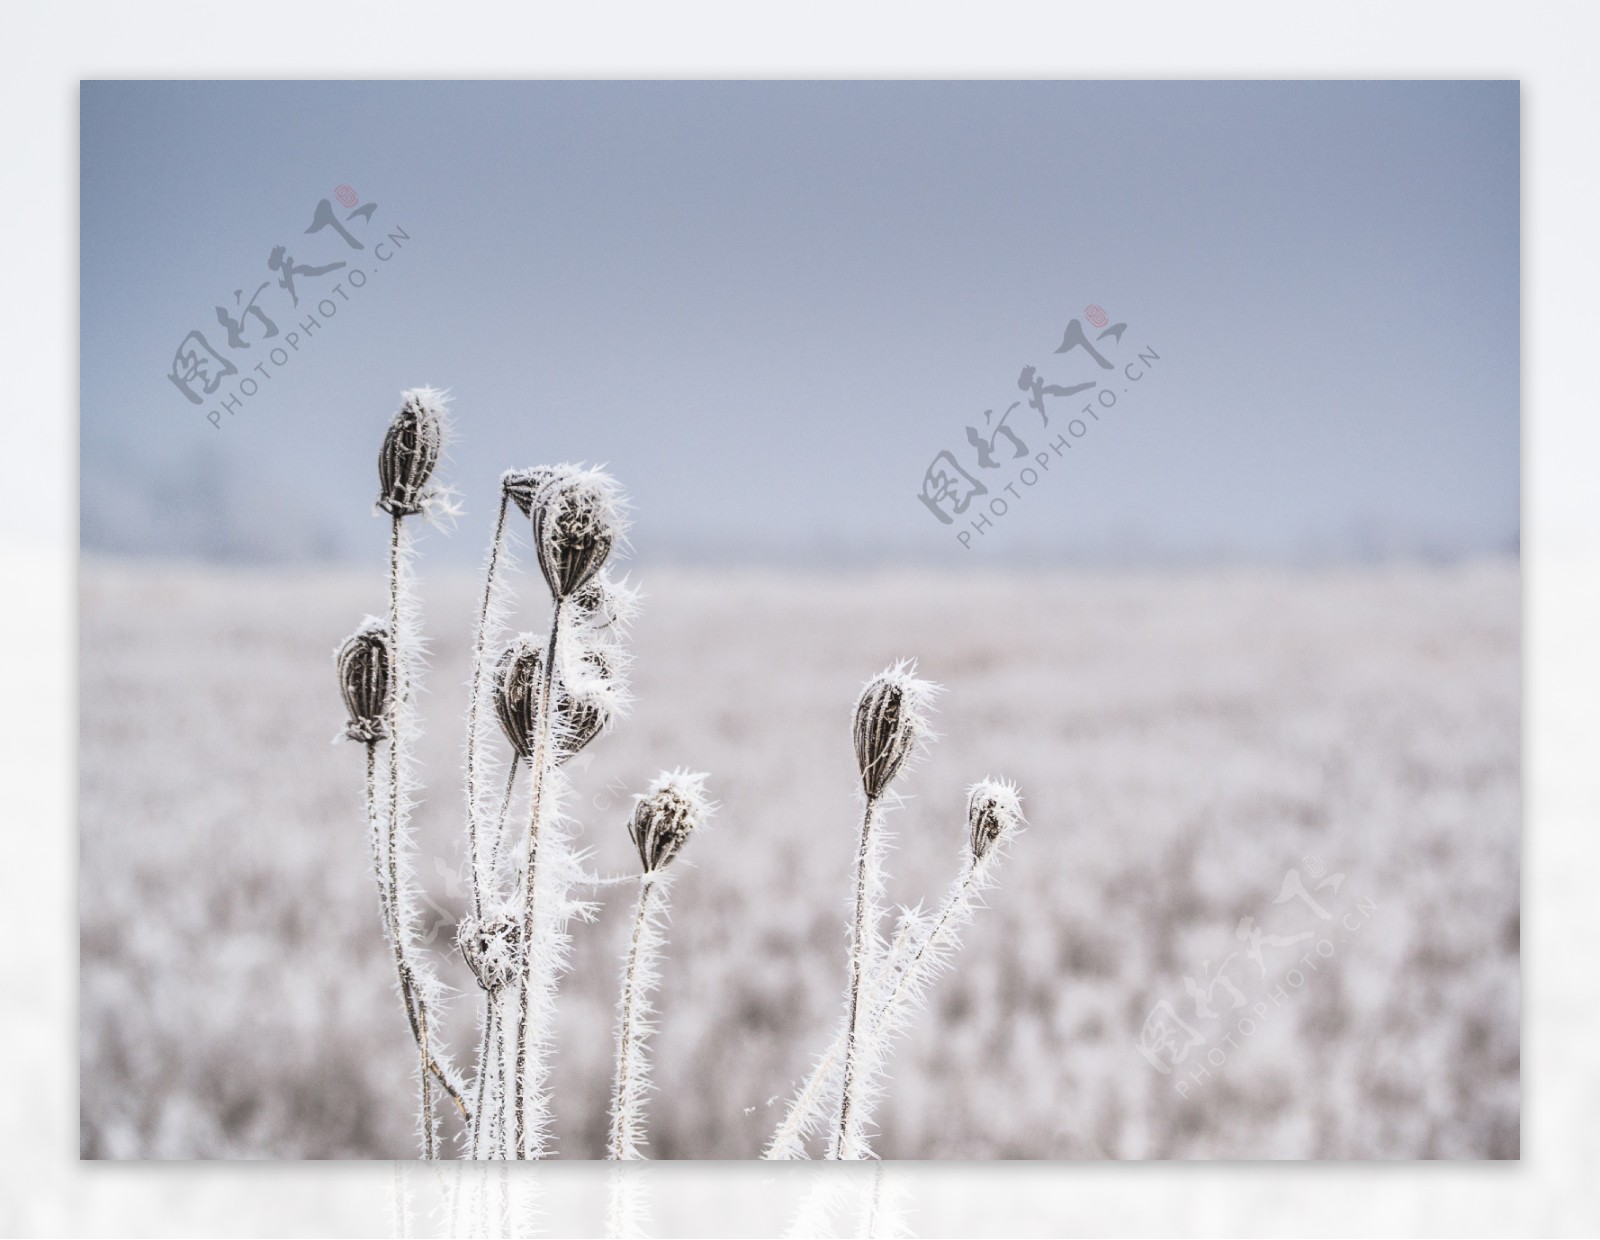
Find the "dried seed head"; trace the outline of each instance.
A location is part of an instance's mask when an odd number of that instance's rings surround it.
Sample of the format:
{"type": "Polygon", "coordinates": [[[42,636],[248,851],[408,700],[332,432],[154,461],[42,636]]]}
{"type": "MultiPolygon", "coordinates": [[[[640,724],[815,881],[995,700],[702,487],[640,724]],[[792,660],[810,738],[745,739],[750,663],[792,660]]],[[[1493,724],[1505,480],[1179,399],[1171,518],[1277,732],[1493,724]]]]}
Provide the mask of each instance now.
{"type": "MultiPolygon", "coordinates": [[[[552,688],[555,700],[553,736],[557,747],[556,762],[564,763],[582,750],[605,728],[613,716],[617,693],[611,682],[612,670],[608,658],[600,651],[585,651],[581,664],[584,673],[572,687],[559,680],[552,688]]],[[[538,698],[545,657],[544,640],[525,633],[508,646],[497,659],[493,675],[494,702],[501,727],[520,759],[532,757],[538,698]]]]}
{"type": "Polygon", "coordinates": [[[557,735],[560,748],[558,762],[564,762],[577,754],[601,733],[612,717],[611,664],[605,654],[596,650],[584,651],[582,659],[583,670],[589,674],[570,687],[564,683],[560,688],[557,699],[557,735]]]}
{"type": "Polygon", "coordinates": [[[855,750],[864,792],[871,800],[881,796],[909,758],[928,737],[926,718],[939,686],[915,678],[916,662],[904,659],[868,682],[856,704],[853,730],[855,750]]]}
{"type": "Polygon", "coordinates": [[[508,471],[502,475],[502,492],[515,502],[525,518],[532,518],[533,507],[539,491],[558,471],[553,466],[538,466],[529,468],[508,471]]]}
{"type": "Polygon", "coordinates": [[[409,390],[402,394],[402,406],[387,431],[379,457],[380,493],[379,506],[396,517],[422,512],[430,493],[428,485],[441,453],[444,436],[445,400],[443,393],[427,388],[409,390]]]}
{"type": "Polygon", "coordinates": [[[614,579],[607,572],[602,572],[573,594],[570,605],[575,621],[599,629],[614,626],[624,630],[634,617],[638,604],[638,591],[624,581],[614,579]]]}
{"type": "Polygon", "coordinates": [[[513,983],[520,974],[521,958],[521,924],[515,917],[503,914],[480,920],[469,913],[458,923],[457,945],[480,987],[492,994],[513,983]]]}
{"type": "Polygon", "coordinates": [[[660,774],[645,795],[637,797],[634,812],[628,824],[628,832],[639,853],[645,872],[652,873],[662,869],[676,857],[691,833],[709,818],[713,809],[704,792],[705,775],[677,771],[660,774]]]}
{"type": "Polygon", "coordinates": [[[594,623],[598,628],[610,623],[606,605],[606,592],[603,579],[597,576],[572,596],[572,607],[575,618],[582,623],[594,623]]]}
{"type": "Polygon", "coordinates": [[[608,717],[599,701],[577,698],[562,691],[559,697],[557,708],[560,722],[558,763],[563,763],[578,754],[604,730],[608,717]]]}
{"type": "Polygon", "coordinates": [[[525,633],[509,645],[496,660],[493,683],[495,707],[501,727],[520,758],[530,758],[532,751],[537,701],[544,660],[543,641],[525,633]]]}
{"type": "Polygon", "coordinates": [[[558,602],[568,599],[596,576],[624,532],[623,504],[615,481],[599,470],[582,470],[569,466],[556,467],[534,496],[532,516],[533,535],[540,566],[552,594],[558,602]]]}
{"type": "Polygon", "coordinates": [[[969,845],[975,860],[982,860],[997,841],[1009,835],[1022,821],[1021,803],[1015,784],[1008,781],[986,779],[974,785],[969,791],[968,811],[969,845]]]}
{"type": "Polygon", "coordinates": [[[387,736],[385,719],[389,705],[392,681],[390,652],[387,627],[380,621],[369,618],[338,650],[336,660],[341,692],[349,715],[345,734],[351,739],[371,744],[387,736]]]}

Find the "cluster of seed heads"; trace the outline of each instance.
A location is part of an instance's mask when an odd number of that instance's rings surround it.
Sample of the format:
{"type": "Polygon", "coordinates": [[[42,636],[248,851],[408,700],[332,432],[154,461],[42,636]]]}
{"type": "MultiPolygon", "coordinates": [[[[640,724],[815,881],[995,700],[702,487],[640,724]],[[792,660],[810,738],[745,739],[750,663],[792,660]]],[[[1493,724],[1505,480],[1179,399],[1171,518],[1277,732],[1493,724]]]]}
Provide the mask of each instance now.
{"type": "MultiPolygon", "coordinates": [[[[523,1103],[548,1090],[547,1044],[530,1034],[530,1001],[535,991],[553,997],[565,954],[543,940],[561,923],[535,920],[535,864],[572,862],[545,799],[556,769],[606,730],[625,697],[619,674],[628,661],[615,640],[627,626],[636,594],[602,571],[626,532],[624,503],[614,481],[603,472],[568,465],[512,470],[502,475],[502,508],[489,563],[476,657],[484,661],[507,503],[528,519],[537,560],[554,605],[547,639],[522,634],[475,671],[472,719],[485,692],[515,757],[504,801],[509,806],[520,764],[529,763],[530,779],[520,913],[483,910],[478,851],[481,835],[473,782],[477,728],[469,728],[468,795],[472,807],[473,905],[457,926],[456,946],[487,999],[473,1123],[461,1089],[430,1047],[426,1004],[404,931],[400,895],[413,879],[396,865],[404,799],[398,793],[406,728],[394,708],[411,676],[415,653],[397,647],[394,629],[403,635],[401,519],[443,505],[432,479],[445,445],[445,399],[429,388],[406,392],[378,453],[379,508],[392,517],[390,624],[369,618],[337,651],[338,679],[347,714],[346,736],[368,746],[368,807],[378,860],[381,802],[374,777],[378,742],[389,740],[388,879],[378,875],[404,999],[420,1054],[425,1157],[435,1156],[429,1080],[436,1076],[469,1122],[474,1156],[538,1157],[545,1141],[523,1103]]],[[[990,873],[985,863],[1023,820],[1015,786],[987,779],[969,789],[966,840],[970,861],[943,909],[895,960],[881,959],[876,902],[883,833],[874,829],[891,785],[928,740],[927,716],[937,687],[916,678],[915,663],[903,660],[868,681],[855,706],[851,732],[865,808],[858,853],[847,1028],[840,1041],[839,1111],[833,1150],[837,1157],[865,1156],[865,1116],[888,1030],[954,941],[954,933],[990,873]],[[897,978],[884,999],[872,978],[897,978]]],[[[700,774],[665,772],[636,801],[625,827],[644,868],[622,983],[611,1144],[612,1157],[637,1157],[642,1144],[650,1005],[663,931],[657,919],[670,887],[664,872],[713,812],[700,774]]],[[[818,1092],[808,1082],[772,1148],[795,1149],[818,1092]]],[[[557,892],[576,878],[556,877],[557,892]]]]}

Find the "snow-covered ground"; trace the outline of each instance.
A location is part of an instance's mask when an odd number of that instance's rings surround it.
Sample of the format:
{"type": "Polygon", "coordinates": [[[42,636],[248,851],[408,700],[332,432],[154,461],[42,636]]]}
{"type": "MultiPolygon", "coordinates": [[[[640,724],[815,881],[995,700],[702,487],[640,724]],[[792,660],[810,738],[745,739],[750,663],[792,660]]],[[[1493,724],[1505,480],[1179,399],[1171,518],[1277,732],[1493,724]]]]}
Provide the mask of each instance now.
{"type": "MultiPolygon", "coordinates": [[[[685,853],[674,895],[649,1124],[653,1157],[753,1157],[839,1019],[856,808],[848,713],[862,680],[903,654],[947,686],[930,759],[905,779],[889,888],[896,902],[938,897],[959,857],[964,786],[987,773],[1018,780],[1031,823],[932,1003],[896,1052],[875,1148],[886,1158],[1085,1158],[1516,1157],[1519,1151],[1520,578],[1514,561],[1461,566],[1144,573],[859,573],[651,570],[635,635],[634,714],[571,767],[583,840],[607,874],[636,865],[623,828],[627,797],[664,766],[706,770],[721,813],[685,853]]],[[[88,1157],[412,1157],[410,1040],[391,989],[361,815],[361,751],[329,743],[342,724],[332,649],[384,596],[380,572],[238,571],[89,561],[81,589],[81,1148],[88,1157]]],[[[445,1018],[460,1060],[471,1049],[477,991],[450,944],[465,892],[460,760],[474,581],[426,570],[425,624],[433,646],[422,757],[430,786],[419,819],[440,971],[462,992],[445,1018]]],[[[575,966],[564,987],[554,1102],[560,1154],[591,1158],[602,1151],[626,895],[618,891],[593,925],[577,926],[575,966]]]]}

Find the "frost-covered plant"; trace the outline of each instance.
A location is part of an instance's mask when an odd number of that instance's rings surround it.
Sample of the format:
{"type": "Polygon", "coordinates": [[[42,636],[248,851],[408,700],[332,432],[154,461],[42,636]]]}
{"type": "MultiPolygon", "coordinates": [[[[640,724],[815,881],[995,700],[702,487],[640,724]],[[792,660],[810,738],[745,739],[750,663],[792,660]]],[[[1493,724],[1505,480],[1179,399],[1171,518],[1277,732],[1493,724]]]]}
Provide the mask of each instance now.
{"type": "Polygon", "coordinates": [[[379,509],[390,517],[388,618],[367,620],[336,654],[340,687],[349,717],[344,734],[367,748],[367,819],[386,936],[392,945],[400,998],[418,1048],[422,1156],[438,1157],[435,1084],[453,1100],[463,1120],[465,1151],[475,1158],[534,1158],[547,1152],[550,1121],[548,1086],[556,988],[569,958],[568,924],[593,908],[576,894],[586,883],[561,805],[566,788],[560,767],[606,729],[626,706],[624,628],[634,609],[634,591],[607,573],[605,564],[626,539],[626,510],[616,483],[602,471],[564,464],[504,473],[473,642],[465,766],[471,906],[457,928],[457,946],[484,995],[475,1087],[469,1092],[441,1055],[436,1015],[445,991],[419,952],[412,927],[419,898],[410,852],[415,783],[409,755],[419,727],[414,704],[423,658],[411,572],[407,517],[455,513],[432,476],[447,447],[446,398],[430,388],[405,392],[379,453],[379,509]],[[508,516],[515,509],[527,518],[535,555],[552,603],[547,635],[504,638],[514,566],[508,516]],[[519,772],[526,772],[525,814],[513,815],[519,772]]]}
{"type": "MultiPolygon", "coordinates": [[[[566,763],[608,729],[626,708],[628,655],[621,640],[637,596],[606,567],[627,537],[627,512],[618,485],[603,471],[575,465],[543,466],[504,473],[473,640],[464,769],[471,901],[457,928],[456,945],[484,996],[474,1085],[469,1091],[443,1054],[437,1019],[446,993],[415,939],[419,893],[411,828],[417,788],[411,755],[421,725],[416,708],[424,657],[412,571],[408,517],[456,515],[448,493],[432,480],[448,440],[447,398],[425,387],[406,392],[379,451],[379,509],[390,517],[387,616],[367,619],[335,653],[339,685],[348,716],[343,735],[366,750],[366,819],[383,927],[393,958],[398,996],[417,1050],[418,1122],[423,1158],[438,1157],[437,1087],[460,1112],[463,1151],[475,1159],[529,1159],[549,1153],[556,991],[570,961],[570,923],[594,912],[579,890],[612,882],[585,875],[566,813],[566,763]],[[513,510],[524,517],[551,605],[544,635],[506,633],[513,600],[513,510]],[[515,812],[519,778],[524,774],[522,813],[515,812]]],[[[830,1157],[870,1157],[866,1133],[891,1043],[948,959],[1022,814],[1014,786],[988,779],[970,790],[963,867],[939,911],[903,910],[891,944],[880,937],[886,809],[898,799],[891,786],[929,739],[927,717],[938,690],[903,660],[869,681],[855,708],[853,734],[863,805],[855,868],[844,1019],[837,1038],[800,1088],[766,1156],[805,1157],[807,1140],[826,1126],[830,1157]]],[[[663,773],[637,801],[628,828],[643,867],[622,974],[608,1154],[618,1160],[642,1158],[652,992],[659,979],[672,861],[711,813],[702,775],[663,773]]]]}
{"type": "Polygon", "coordinates": [[[844,1021],[838,1035],[797,1091],[764,1156],[775,1159],[805,1158],[808,1139],[828,1123],[827,1150],[831,1158],[857,1159],[871,1156],[866,1134],[871,1108],[879,1093],[891,1043],[925,999],[930,981],[948,965],[980,894],[992,885],[994,868],[1023,820],[1015,785],[990,778],[970,788],[960,870],[939,910],[930,916],[918,908],[902,910],[893,942],[885,944],[877,932],[886,842],[879,818],[892,781],[930,738],[926,719],[939,688],[916,677],[914,662],[901,661],[869,681],[856,705],[854,739],[864,803],[858,849],[844,1021]]]}
{"type": "Polygon", "coordinates": [[[629,836],[638,851],[643,870],[630,939],[624,958],[618,1014],[617,1046],[608,1157],[617,1160],[639,1159],[644,1137],[644,1100],[648,1085],[647,1040],[651,1027],[650,993],[659,980],[659,956],[664,943],[664,925],[672,875],[667,869],[689,838],[709,817],[713,809],[704,793],[705,775],[677,771],[661,774],[645,794],[638,797],[628,825],[629,836]]]}
{"type": "Polygon", "coordinates": [[[350,717],[345,734],[366,746],[366,803],[381,910],[394,961],[400,1000],[418,1052],[419,1122],[424,1157],[437,1155],[437,1131],[433,1091],[435,1081],[467,1117],[463,1084],[445,1060],[430,1022],[443,990],[415,948],[410,824],[414,800],[410,753],[417,729],[413,698],[421,652],[409,559],[410,543],[405,517],[451,511],[448,495],[431,481],[443,448],[447,426],[447,402],[442,393],[423,387],[402,394],[402,406],[388,430],[379,457],[380,493],[377,506],[390,515],[388,620],[369,620],[348,639],[337,655],[341,688],[350,717]],[[380,767],[378,745],[387,740],[380,767]]]}
{"type": "Polygon", "coordinates": [[[557,709],[562,696],[593,703],[603,712],[611,677],[596,672],[571,607],[573,596],[596,579],[613,549],[625,536],[626,516],[616,483],[602,471],[564,465],[538,472],[528,500],[537,559],[552,600],[550,628],[533,695],[527,757],[530,781],[525,856],[522,868],[522,935],[527,948],[522,956],[511,1109],[517,1158],[538,1157],[548,1139],[549,1109],[547,1087],[557,981],[569,962],[568,921],[585,910],[571,895],[580,877],[560,809],[560,762],[593,736],[576,711],[557,709]],[[562,641],[565,620],[574,640],[562,641]]]}

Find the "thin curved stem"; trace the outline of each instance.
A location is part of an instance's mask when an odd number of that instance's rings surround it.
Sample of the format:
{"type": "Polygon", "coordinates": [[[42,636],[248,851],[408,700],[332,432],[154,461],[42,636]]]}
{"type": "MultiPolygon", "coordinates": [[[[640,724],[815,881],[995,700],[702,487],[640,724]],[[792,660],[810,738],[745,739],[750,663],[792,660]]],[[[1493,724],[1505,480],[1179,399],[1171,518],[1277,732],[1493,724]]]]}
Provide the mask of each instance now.
{"type": "Polygon", "coordinates": [[[418,1012],[420,1031],[418,1045],[420,1057],[419,1070],[421,1082],[422,1115],[424,1126],[424,1156],[427,1161],[437,1160],[437,1133],[434,1125],[432,1093],[433,1076],[430,1070],[432,1060],[429,1051],[429,1034],[427,1010],[425,1004],[418,1003],[418,1012]]]}
{"type": "Polygon", "coordinates": [[[382,815],[378,807],[378,785],[376,763],[377,741],[365,742],[366,791],[366,806],[369,829],[369,841],[379,896],[384,930],[387,935],[391,924],[390,901],[385,875],[382,815]]]}
{"type": "Polygon", "coordinates": [[[937,942],[949,921],[964,904],[965,898],[977,875],[977,863],[969,863],[960,887],[946,902],[934,926],[921,940],[915,952],[899,973],[896,986],[878,1010],[876,1024],[887,1018],[902,995],[927,951],[937,942]]]}
{"type": "Polygon", "coordinates": [[[399,622],[400,568],[402,533],[401,516],[395,513],[391,518],[389,577],[390,591],[388,622],[391,646],[394,653],[394,680],[388,706],[390,743],[388,838],[388,904],[390,936],[408,1018],[419,1055],[420,1107],[425,1159],[434,1159],[431,1093],[429,1088],[430,1060],[426,1047],[425,1018],[420,1018],[414,986],[404,954],[398,862],[400,742],[399,703],[409,692],[408,665],[401,645],[399,622]]]}
{"type": "Polygon", "coordinates": [[[554,606],[535,712],[534,743],[530,757],[531,786],[526,864],[524,870],[524,909],[522,943],[522,971],[516,1045],[514,1096],[515,1143],[518,1159],[527,1159],[526,1084],[533,960],[535,955],[534,926],[538,841],[543,795],[549,761],[549,721],[553,679],[563,602],[557,598],[554,606]]]}
{"type": "Polygon", "coordinates": [[[481,918],[484,876],[482,871],[478,810],[479,744],[478,721],[485,682],[488,676],[486,653],[487,631],[492,602],[494,582],[504,534],[507,509],[507,496],[503,488],[487,567],[484,592],[473,650],[473,677],[469,706],[466,768],[466,792],[468,803],[469,849],[472,868],[472,898],[474,915],[481,918]]]}
{"type": "Polygon", "coordinates": [[[517,776],[521,763],[520,757],[513,751],[506,787],[496,822],[494,842],[492,847],[489,874],[490,883],[493,884],[499,871],[505,835],[505,826],[517,776]]]}
{"type": "Polygon", "coordinates": [[[646,874],[637,904],[631,940],[624,972],[622,1009],[613,1105],[612,1124],[608,1152],[610,1159],[619,1160],[626,1157],[626,1117],[632,1113],[633,1101],[630,1095],[634,1085],[630,1070],[633,1057],[634,1028],[637,1022],[641,988],[638,975],[639,956],[649,917],[649,902],[656,888],[654,874],[646,874]]]}
{"type": "Polygon", "coordinates": [[[860,1040],[861,992],[867,957],[867,928],[870,899],[869,874],[871,855],[871,835],[874,823],[877,799],[868,795],[864,810],[857,861],[855,911],[853,924],[847,1033],[836,1147],[837,1158],[853,1157],[850,1133],[854,1095],[858,1048],[860,1040]]]}
{"type": "MultiPolygon", "coordinates": [[[[425,1135],[433,1133],[430,1075],[435,1079],[454,1102],[466,1123],[470,1124],[471,1112],[464,1099],[463,1088],[429,1050],[426,1026],[426,1005],[417,988],[413,972],[405,957],[399,881],[399,701],[410,691],[409,678],[399,639],[399,591],[402,532],[400,515],[392,516],[389,564],[390,595],[388,624],[395,673],[388,706],[389,753],[387,823],[387,891],[381,868],[377,876],[400,985],[403,1005],[419,1056],[422,1117],[425,1135]]],[[[430,1134],[424,1141],[425,1152],[433,1144],[430,1134]]]]}
{"type": "MultiPolygon", "coordinates": [[[[947,927],[966,905],[970,893],[980,876],[980,869],[988,862],[969,860],[959,885],[947,898],[931,928],[916,941],[916,947],[897,969],[895,964],[910,941],[907,929],[903,927],[871,981],[872,992],[880,992],[892,973],[896,978],[894,989],[866,1015],[868,1037],[876,1039],[883,1034],[903,996],[918,976],[924,960],[932,949],[942,941],[947,927]]],[[[802,1084],[790,1105],[784,1119],[768,1144],[766,1158],[793,1145],[810,1120],[824,1104],[817,1096],[831,1078],[836,1064],[845,1051],[848,1031],[842,1029],[802,1084]]]]}
{"type": "Polygon", "coordinates": [[[495,1038],[499,1012],[497,997],[493,992],[485,991],[486,1011],[478,1058],[478,1080],[471,1132],[471,1158],[478,1160],[485,1158],[483,1143],[483,1129],[486,1106],[486,1088],[491,1070],[495,1070],[498,1066],[491,1057],[496,1045],[495,1038]]]}

